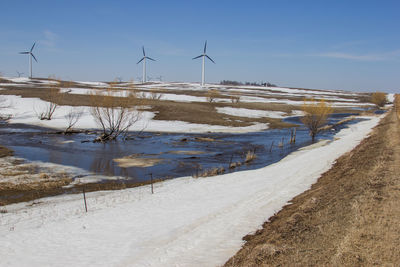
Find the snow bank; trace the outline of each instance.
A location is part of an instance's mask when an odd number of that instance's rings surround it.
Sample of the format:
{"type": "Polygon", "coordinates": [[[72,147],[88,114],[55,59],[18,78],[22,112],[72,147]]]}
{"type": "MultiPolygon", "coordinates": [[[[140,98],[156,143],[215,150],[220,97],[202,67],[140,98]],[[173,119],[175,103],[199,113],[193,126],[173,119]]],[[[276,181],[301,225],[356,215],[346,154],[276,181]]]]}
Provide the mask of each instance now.
{"type": "Polygon", "coordinates": [[[223,108],[219,107],[216,108],[219,113],[228,114],[228,115],[244,117],[255,118],[269,117],[270,118],[284,118],[286,114],[285,112],[277,111],[273,111],[255,110],[242,108],[222,107],[223,108]]]}
{"type": "Polygon", "coordinates": [[[393,103],[394,101],[394,93],[389,93],[388,95],[387,93],[387,98],[388,102],[393,103]]]}
{"type": "Polygon", "coordinates": [[[102,82],[98,82],[82,81],[75,81],[73,82],[85,85],[100,87],[107,87],[110,86],[106,83],[102,82]]]}
{"type": "Polygon", "coordinates": [[[354,148],[371,130],[379,121],[380,117],[371,117],[366,121],[360,122],[340,131],[335,140],[319,147],[303,149],[291,154],[279,162],[261,169],[233,173],[214,177],[194,179],[189,177],[176,179],[161,183],[155,184],[155,194],[151,195],[149,186],[117,191],[87,193],[89,212],[85,214],[82,195],[70,195],[41,199],[39,204],[22,203],[3,207],[8,213],[0,213],[0,256],[3,265],[12,266],[202,266],[216,266],[222,264],[243,245],[242,237],[260,227],[262,223],[279,210],[295,196],[310,188],[320,175],[329,169],[338,157],[354,148]]]}

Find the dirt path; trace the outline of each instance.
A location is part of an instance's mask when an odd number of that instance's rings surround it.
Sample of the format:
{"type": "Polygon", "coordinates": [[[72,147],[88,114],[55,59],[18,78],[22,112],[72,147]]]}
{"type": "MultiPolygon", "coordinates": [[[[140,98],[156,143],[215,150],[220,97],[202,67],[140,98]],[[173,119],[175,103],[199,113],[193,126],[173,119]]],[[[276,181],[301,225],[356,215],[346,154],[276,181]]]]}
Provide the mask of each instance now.
{"type": "Polygon", "coordinates": [[[311,189],[294,198],[291,203],[274,216],[256,234],[243,237],[247,242],[239,252],[227,262],[224,266],[287,266],[291,265],[324,266],[347,266],[394,265],[400,262],[400,189],[400,120],[396,117],[394,112],[390,112],[374,130],[370,137],[366,139],[354,150],[338,159],[337,163],[314,184],[311,189]]]}

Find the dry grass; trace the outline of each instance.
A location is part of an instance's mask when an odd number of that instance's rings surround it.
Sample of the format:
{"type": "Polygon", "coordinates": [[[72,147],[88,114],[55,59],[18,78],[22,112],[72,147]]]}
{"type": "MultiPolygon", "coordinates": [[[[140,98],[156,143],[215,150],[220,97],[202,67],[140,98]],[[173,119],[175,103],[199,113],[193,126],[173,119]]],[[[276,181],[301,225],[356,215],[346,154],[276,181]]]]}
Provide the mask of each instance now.
{"type": "Polygon", "coordinates": [[[332,169],[325,173],[311,189],[296,197],[278,213],[272,217],[253,235],[249,235],[243,238],[247,242],[239,252],[227,262],[225,266],[371,266],[396,266],[400,261],[400,255],[397,250],[400,245],[400,201],[399,197],[400,185],[399,175],[400,169],[400,121],[396,119],[395,113],[391,112],[386,117],[375,129],[370,137],[366,139],[354,150],[338,159],[332,169]]]}
{"type": "Polygon", "coordinates": [[[254,151],[248,151],[245,157],[244,163],[245,162],[247,164],[254,160],[257,157],[254,151]]]}
{"type": "Polygon", "coordinates": [[[225,173],[225,168],[221,166],[222,167],[217,167],[206,169],[201,172],[199,172],[193,175],[194,178],[205,177],[209,177],[219,175],[225,173]]]}
{"type": "Polygon", "coordinates": [[[243,164],[239,161],[235,162],[233,162],[229,164],[229,169],[234,169],[241,166],[243,164]]]}
{"type": "Polygon", "coordinates": [[[370,102],[374,104],[379,108],[383,107],[387,102],[387,97],[386,93],[380,92],[375,92],[371,95],[371,99],[370,102]]]}
{"type": "Polygon", "coordinates": [[[321,128],[326,122],[328,117],[334,110],[327,104],[326,104],[324,100],[318,101],[311,99],[310,103],[304,103],[302,107],[302,111],[306,114],[301,118],[301,122],[309,129],[309,131],[313,141],[316,135],[318,134],[321,128]]]}
{"type": "Polygon", "coordinates": [[[0,147],[0,158],[8,156],[12,156],[13,155],[13,151],[5,147],[1,146],[0,147]]]}
{"type": "Polygon", "coordinates": [[[130,156],[128,156],[121,158],[114,159],[114,161],[118,163],[118,166],[122,168],[137,167],[150,167],[160,163],[164,160],[160,159],[152,158],[143,158],[137,157],[134,155],[130,156]]]}
{"type": "Polygon", "coordinates": [[[218,90],[214,89],[210,89],[206,94],[206,96],[207,102],[211,103],[216,102],[214,101],[218,98],[220,98],[221,94],[218,90]]]}

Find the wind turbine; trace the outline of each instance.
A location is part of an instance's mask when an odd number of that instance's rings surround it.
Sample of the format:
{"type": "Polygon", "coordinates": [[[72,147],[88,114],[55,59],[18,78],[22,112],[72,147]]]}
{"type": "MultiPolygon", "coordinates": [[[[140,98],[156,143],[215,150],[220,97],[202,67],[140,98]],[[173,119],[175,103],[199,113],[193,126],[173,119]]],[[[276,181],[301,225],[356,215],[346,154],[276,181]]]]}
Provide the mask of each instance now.
{"type": "Polygon", "coordinates": [[[19,79],[22,75],[23,74],[25,73],[22,72],[16,71],[18,75],[19,79]]]}
{"type": "Polygon", "coordinates": [[[143,61],[143,68],[142,83],[145,83],[146,81],[146,59],[152,60],[153,61],[157,61],[151,58],[146,56],[144,46],[142,46],[143,56],[143,58],[138,62],[136,63],[138,64],[143,61]]]}
{"type": "Polygon", "coordinates": [[[201,86],[204,86],[205,82],[205,59],[206,57],[212,62],[215,64],[215,62],[206,54],[207,42],[208,41],[205,41],[204,50],[202,55],[192,58],[194,59],[192,60],[202,57],[202,79],[201,86]]]}
{"type": "Polygon", "coordinates": [[[32,52],[35,46],[36,42],[35,42],[31,48],[30,51],[21,52],[18,54],[28,54],[29,56],[29,62],[30,70],[29,68],[30,72],[30,78],[32,78],[32,56],[37,63],[37,60],[32,52]]]}

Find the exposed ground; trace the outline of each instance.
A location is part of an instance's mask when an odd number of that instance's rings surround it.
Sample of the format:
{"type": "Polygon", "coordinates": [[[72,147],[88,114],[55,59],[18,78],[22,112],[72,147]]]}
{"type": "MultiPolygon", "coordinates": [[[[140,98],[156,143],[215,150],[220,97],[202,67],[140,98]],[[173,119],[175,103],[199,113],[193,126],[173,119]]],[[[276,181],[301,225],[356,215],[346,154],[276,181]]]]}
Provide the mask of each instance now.
{"type": "Polygon", "coordinates": [[[366,139],[352,151],[339,158],[333,168],[326,172],[311,189],[296,197],[279,212],[272,217],[253,235],[247,235],[243,239],[247,241],[241,250],[228,261],[224,266],[370,266],[374,265],[383,266],[394,266],[400,262],[399,246],[400,242],[400,121],[392,110],[374,130],[370,137],[366,139]]]}
{"type": "Polygon", "coordinates": [[[217,112],[216,108],[227,107],[255,110],[278,111],[285,113],[289,116],[293,111],[300,110],[302,102],[306,97],[322,98],[331,103],[338,101],[346,106],[335,107],[335,112],[356,112],[349,105],[355,103],[368,106],[368,94],[344,92],[340,91],[327,91],[303,89],[292,89],[284,88],[279,92],[279,88],[274,90],[261,87],[209,85],[206,89],[193,88],[194,84],[176,83],[149,83],[142,85],[134,85],[127,83],[114,83],[111,87],[110,83],[99,83],[103,85],[86,84],[77,82],[59,81],[48,79],[35,79],[28,81],[15,82],[5,79],[0,79],[0,95],[15,95],[27,98],[39,98],[45,101],[55,102],[60,105],[75,106],[91,106],[93,97],[87,94],[91,91],[102,91],[106,88],[113,88],[116,94],[126,95],[131,92],[138,96],[130,100],[133,105],[141,105],[150,108],[146,110],[155,113],[154,120],[182,121],[190,123],[236,127],[250,126],[256,123],[268,123],[269,128],[293,127],[279,118],[273,118],[266,116],[255,118],[250,118],[246,116],[235,116],[217,112]],[[55,98],[48,93],[50,88],[59,88],[63,91],[55,98]],[[214,102],[205,101],[209,94],[209,90],[214,90],[216,93],[214,102]],[[189,101],[179,101],[169,100],[167,95],[174,96],[175,100],[180,98],[184,99],[188,97],[194,99],[189,101]],[[234,96],[241,100],[237,103],[230,102],[234,96]],[[80,90],[79,93],[69,93],[69,91],[80,90]]]}

